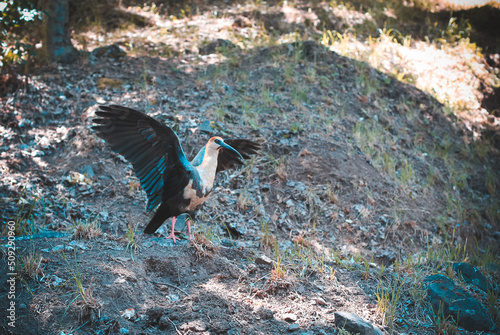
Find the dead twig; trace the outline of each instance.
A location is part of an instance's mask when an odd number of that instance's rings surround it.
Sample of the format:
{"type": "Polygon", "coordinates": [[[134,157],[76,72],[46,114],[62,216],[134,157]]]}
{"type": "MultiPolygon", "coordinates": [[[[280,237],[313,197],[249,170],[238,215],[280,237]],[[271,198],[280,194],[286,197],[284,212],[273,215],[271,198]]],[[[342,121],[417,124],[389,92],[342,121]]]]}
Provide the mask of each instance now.
{"type": "Polygon", "coordinates": [[[190,295],[187,292],[176,286],[168,283],[159,283],[153,280],[151,280],[151,282],[157,285],[163,285],[168,286],[172,288],[176,289],[187,295],[190,295]]]}

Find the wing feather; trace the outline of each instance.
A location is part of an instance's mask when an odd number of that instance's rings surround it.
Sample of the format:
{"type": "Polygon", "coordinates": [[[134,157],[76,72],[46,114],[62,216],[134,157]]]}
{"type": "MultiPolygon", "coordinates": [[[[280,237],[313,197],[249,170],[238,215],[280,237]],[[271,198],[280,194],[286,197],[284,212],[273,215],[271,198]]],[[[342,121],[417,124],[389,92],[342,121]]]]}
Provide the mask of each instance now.
{"type": "Polygon", "coordinates": [[[187,161],[177,136],[173,130],[150,117],[136,110],[116,105],[109,106],[99,106],[99,110],[95,114],[100,118],[95,118],[93,128],[97,136],[101,137],[110,145],[111,149],[125,157],[132,165],[135,173],[148,197],[147,211],[151,211],[164,200],[174,196],[183,191],[191,176],[193,168],[187,161]]]}
{"type": "MultiPolygon", "coordinates": [[[[249,140],[243,139],[228,139],[223,141],[239,152],[244,159],[249,159],[252,155],[257,153],[260,149],[260,144],[249,140]]],[[[223,148],[219,152],[218,159],[217,172],[233,168],[237,165],[244,164],[241,160],[233,151],[223,148]]]]}

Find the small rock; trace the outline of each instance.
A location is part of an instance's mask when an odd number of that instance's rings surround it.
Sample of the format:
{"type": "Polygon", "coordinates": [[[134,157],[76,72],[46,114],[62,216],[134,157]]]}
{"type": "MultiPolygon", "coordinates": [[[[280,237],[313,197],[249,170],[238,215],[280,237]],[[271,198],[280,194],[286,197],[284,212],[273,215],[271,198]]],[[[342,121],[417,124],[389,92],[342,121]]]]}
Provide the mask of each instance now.
{"type": "Polygon", "coordinates": [[[296,315],[292,313],[287,313],[283,315],[283,319],[288,322],[294,322],[298,320],[297,315],[296,315]]]}
{"type": "Polygon", "coordinates": [[[352,313],[346,312],[335,312],[335,323],[337,327],[342,328],[346,330],[351,333],[358,333],[361,335],[377,335],[383,333],[379,329],[375,327],[370,323],[364,320],[358,316],[352,313]]]}
{"type": "Polygon", "coordinates": [[[117,44],[112,44],[112,45],[95,48],[91,53],[94,56],[100,58],[102,57],[115,59],[119,59],[127,55],[127,53],[117,44]]]}
{"type": "Polygon", "coordinates": [[[241,28],[250,27],[252,26],[252,24],[250,20],[246,17],[242,16],[238,16],[234,21],[233,26],[241,28]]]}
{"type": "Polygon", "coordinates": [[[262,184],[260,188],[262,192],[268,192],[271,188],[272,187],[268,184],[262,184]]]}
{"type": "Polygon", "coordinates": [[[109,216],[109,212],[105,211],[101,211],[100,213],[99,211],[99,214],[102,218],[104,221],[107,221],[109,216]]]}
{"type": "Polygon", "coordinates": [[[245,235],[248,233],[246,225],[241,223],[242,222],[238,222],[234,221],[236,222],[230,222],[228,225],[230,229],[231,233],[232,233],[236,232],[236,236],[245,235]]]}
{"type": "Polygon", "coordinates": [[[211,333],[212,331],[217,334],[228,333],[231,329],[231,325],[223,320],[214,320],[211,325],[211,333]]]}
{"type": "Polygon", "coordinates": [[[247,270],[249,274],[252,274],[256,272],[258,268],[257,267],[255,264],[251,263],[247,266],[247,270]]]}
{"type": "Polygon", "coordinates": [[[390,265],[394,263],[396,259],[396,253],[393,252],[388,250],[382,250],[377,253],[376,253],[375,257],[381,261],[385,265],[390,265]]]}
{"type": "Polygon", "coordinates": [[[155,307],[148,309],[146,312],[147,317],[151,324],[156,324],[158,323],[160,318],[162,317],[164,313],[164,309],[160,307],[155,307]]]}
{"type": "Polygon", "coordinates": [[[69,245],[73,247],[77,247],[83,250],[87,250],[89,248],[87,247],[86,247],[84,242],[82,241],[80,241],[74,240],[70,242],[69,245]]]}
{"type": "Polygon", "coordinates": [[[238,243],[235,241],[227,239],[224,239],[220,242],[222,246],[229,248],[236,248],[238,247],[238,243]]]}
{"type": "Polygon", "coordinates": [[[258,309],[256,313],[261,319],[265,320],[272,319],[274,315],[274,313],[272,310],[261,307],[261,308],[258,309]]]}
{"type": "Polygon", "coordinates": [[[213,129],[211,123],[212,122],[207,120],[205,121],[204,121],[200,124],[199,129],[202,132],[209,133],[213,133],[214,130],[213,129]]]}
{"type": "Polygon", "coordinates": [[[127,328],[121,327],[119,331],[121,335],[122,334],[128,334],[129,332],[129,330],[127,328]]]}
{"type": "Polygon", "coordinates": [[[173,302],[179,301],[179,296],[176,294],[170,294],[165,297],[170,301],[173,302]]]}
{"type": "Polygon", "coordinates": [[[71,251],[75,249],[71,246],[57,245],[51,249],[51,252],[67,251],[71,251]]]}
{"type": "Polygon", "coordinates": [[[171,320],[166,316],[164,315],[160,317],[158,324],[158,328],[163,331],[171,327],[171,320]]]}
{"type": "Polygon", "coordinates": [[[204,46],[199,48],[199,54],[203,55],[207,55],[211,54],[216,53],[217,49],[220,48],[236,49],[238,47],[231,42],[227,40],[222,39],[218,39],[204,46]]]}
{"type": "Polygon", "coordinates": [[[55,288],[56,287],[60,286],[64,281],[63,279],[58,277],[59,276],[53,275],[49,275],[47,276],[46,276],[45,280],[48,284],[50,286],[55,288]]]}
{"type": "Polygon", "coordinates": [[[136,315],[135,310],[134,308],[129,308],[125,310],[120,312],[120,315],[126,319],[130,320],[135,318],[136,315]]]}
{"type": "Polygon", "coordinates": [[[293,323],[288,326],[288,331],[291,332],[295,331],[299,329],[300,329],[300,325],[297,323],[293,323]]]}
{"type": "Polygon", "coordinates": [[[20,303],[19,306],[20,309],[26,309],[27,308],[26,304],[22,303],[20,303]]]}
{"type": "Polygon", "coordinates": [[[318,305],[326,306],[327,304],[325,300],[320,297],[318,297],[314,299],[316,303],[320,304],[318,305]]]}
{"type": "Polygon", "coordinates": [[[92,166],[88,165],[85,165],[85,166],[81,168],[79,172],[82,174],[86,175],[87,178],[93,178],[95,175],[92,166]]]}
{"type": "Polygon", "coordinates": [[[201,320],[195,320],[190,322],[189,322],[180,326],[179,328],[184,331],[188,331],[191,330],[197,332],[202,332],[206,330],[207,328],[206,324],[201,320]]]}
{"type": "Polygon", "coordinates": [[[488,281],[486,277],[480,271],[480,270],[468,263],[453,263],[453,269],[457,274],[461,274],[465,282],[473,284],[485,292],[487,292],[488,288],[488,281]]]}
{"type": "Polygon", "coordinates": [[[257,264],[270,265],[273,263],[272,259],[271,259],[265,255],[260,255],[262,256],[258,256],[255,260],[256,265],[257,264]]]}

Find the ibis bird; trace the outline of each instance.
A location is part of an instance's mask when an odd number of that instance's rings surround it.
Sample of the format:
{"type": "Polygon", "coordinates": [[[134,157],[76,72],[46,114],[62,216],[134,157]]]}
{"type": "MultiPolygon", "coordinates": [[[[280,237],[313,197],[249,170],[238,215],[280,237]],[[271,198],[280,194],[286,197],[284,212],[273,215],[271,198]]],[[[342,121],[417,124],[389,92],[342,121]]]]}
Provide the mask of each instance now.
{"type": "MultiPolygon", "coordinates": [[[[168,218],[172,217],[172,226],[171,233],[167,238],[176,242],[179,238],[174,235],[176,219],[180,214],[187,213],[192,214],[207,198],[213,187],[216,172],[231,168],[241,164],[253,154],[257,153],[260,147],[258,143],[244,139],[229,139],[225,141],[220,137],[212,137],[191,162],[188,161],[176,133],[169,127],[142,113],[133,109],[116,105],[100,106],[96,112],[97,118],[93,119],[94,124],[92,128],[97,136],[105,140],[113,151],[120,154],[131,163],[142,188],[147,193],[147,211],[151,211],[159,205],[154,215],[144,230],[146,234],[153,234],[168,218]]],[[[188,219],[188,236],[191,240],[191,227],[188,219]]]]}

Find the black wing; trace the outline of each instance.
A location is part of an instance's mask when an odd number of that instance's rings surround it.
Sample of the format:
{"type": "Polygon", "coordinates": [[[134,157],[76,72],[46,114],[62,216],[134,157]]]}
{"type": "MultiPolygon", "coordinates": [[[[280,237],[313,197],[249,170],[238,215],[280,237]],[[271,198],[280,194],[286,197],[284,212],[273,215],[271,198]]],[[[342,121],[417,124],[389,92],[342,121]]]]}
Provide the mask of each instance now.
{"type": "Polygon", "coordinates": [[[174,196],[183,190],[188,183],[193,169],[187,160],[180,144],[177,136],[173,130],[141,112],[125,107],[114,105],[100,106],[96,114],[99,118],[92,120],[96,124],[92,127],[97,135],[105,140],[110,146],[112,150],[122,155],[132,164],[134,171],[140,182],[142,188],[146,191],[148,199],[147,210],[150,211],[160,204],[164,199],[169,197],[164,190],[168,190],[169,195],[174,196]]]}
{"type": "MultiPolygon", "coordinates": [[[[228,139],[223,141],[239,152],[244,159],[249,159],[251,155],[256,154],[260,149],[260,144],[249,140],[243,139],[228,139]]],[[[226,169],[234,168],[235,165],[240,165],[244,163],[241,160],[233,151],[223,148],[222,147],[219,151],[218,157],[217,172],[222,171],[226,169]]]]}

